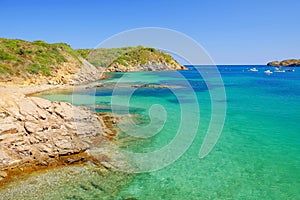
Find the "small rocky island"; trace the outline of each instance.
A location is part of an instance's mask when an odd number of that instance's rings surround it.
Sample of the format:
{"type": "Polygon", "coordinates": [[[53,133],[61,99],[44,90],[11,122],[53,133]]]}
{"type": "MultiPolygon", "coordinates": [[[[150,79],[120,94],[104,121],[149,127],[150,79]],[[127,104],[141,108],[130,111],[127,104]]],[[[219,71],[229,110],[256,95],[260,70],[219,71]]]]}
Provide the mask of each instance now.
{"type": "Polygon", "coordinates": [[[287,59],[289,60],[277,61],[273,61],[266,64],[269,66],[285,66],[283,67],[288,66],[300,66],[300,59],[287,59]]]}

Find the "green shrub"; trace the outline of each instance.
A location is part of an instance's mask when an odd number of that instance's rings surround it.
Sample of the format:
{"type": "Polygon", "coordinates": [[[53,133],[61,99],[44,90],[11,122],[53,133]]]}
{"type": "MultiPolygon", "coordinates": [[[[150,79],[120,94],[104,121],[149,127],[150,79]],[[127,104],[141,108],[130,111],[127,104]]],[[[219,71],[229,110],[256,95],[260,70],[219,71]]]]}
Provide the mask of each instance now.
{"type": "Polygon", "coordinates": [[[2,50],[0,50],[0,61],[3,60],[1,61],[6,60],[15,60],[16,58],[16,57],[7,53],[2,50]]]}
{"type": "Polygon", "coordinates": [[[13,73],[13,69],[8,65],[4,63],[0,63],[0,74],[7,74],[5,73],[12,74],[13,73]]]}
{"type": "Polygon", "coordinates": [[[170,57],[166,57],[165,59],[166,63],[170,63],[172,59],[170,57]]]}
{"type": "Polygon", "coordinates": [[[38,41],[34,41],[33,40],[32,45],[36,45],[41,47],[45,47],[49,46],[49,44],[42,40],[36,40],[38,41]]]}
{"type": "Polygon", "coordinates": [[[39,73],[46,76],[50,76],[51,74],[51,69],[47,67],[39,65],[40,64],[31,64],[31,65],[24,67],[23,71],[25,72],[29,72],[31,74],[39,74],[39,73]]]}
{"type": "Polygon", "coordinates": [[[17,52],[17,54],[22,55],[26,54],[24,53],[26,52],[22,49],[19,49],[17,52]]]}
{"type": "Polygon", "coordinates": [[[49,44],[44,41],[40,40],[32,42],[14,39],[10,39],[0,38],[0,74],[8,73],[20,76],[24,73],[33,74],[39,74],[47,76],[51,76],[51,71],[58,65],[64,62],[68,62],[67,58],[74,57],[77,61],[81,62],[78,57],[79,53],[74,50],[68,45],[64,43],[49,44]]]}
{"type": "Polygon", "coordinates": [[[80,49],[76,50],[80,55],[82,58],[87,59],[91,51],[92,50],[86,49],[80,49]]]}
{"type": "Polygon", "coordinates": [[[2,40],[2,42],[6,48],[13,49],[15,49],[19,47],[20,46],[19,43],[20,40],[14,40],[16,39],[8,40],[10,39],[6,39],[2,40]]]}
{"type": "Polygon", "coordinates": [[[151,47],[148,47],[144,49],[147,50],[151,52],[155,52],[156,50],[156,49],[151,47]]]}
{"type": "Polygon", "coordinates": [[[80,57],[80,55],[77,51],[73,50],[71,46],[65,43],[56,43],[54,44],[50,44],[51,46],[56,48],[57,50],[60,49],[66,52],[76,59],[80,61],[78,58],[79,55],[80,57]]]}

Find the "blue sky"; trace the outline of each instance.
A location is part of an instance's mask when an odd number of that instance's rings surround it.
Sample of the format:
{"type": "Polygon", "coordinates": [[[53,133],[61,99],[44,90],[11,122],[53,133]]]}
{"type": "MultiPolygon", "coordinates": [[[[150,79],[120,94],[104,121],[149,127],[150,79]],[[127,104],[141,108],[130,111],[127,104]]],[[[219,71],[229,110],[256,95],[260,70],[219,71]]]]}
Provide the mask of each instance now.
{"type": "Polygon", "coordinates": [[[80,0],[0,0],[0,16],[1,20],[0,37],[11,38],[18,38],[26,40],[44,40],[48,42],[66,42],[74,48],[92,48],[109,37],[120,32],[135,28],[148,27],[162,27],[176,30],[190,36],[203,46],[217,64],[264,64],[270,60],[278,60],[290,58],[300,58],[300,28],[299,24],[300,18],[300,0],[271,0],[202,0],[182,1],[176,0],[172,1],[162,0],[132,0],[122,1],[112,0],[106,1],[80,0]]]}

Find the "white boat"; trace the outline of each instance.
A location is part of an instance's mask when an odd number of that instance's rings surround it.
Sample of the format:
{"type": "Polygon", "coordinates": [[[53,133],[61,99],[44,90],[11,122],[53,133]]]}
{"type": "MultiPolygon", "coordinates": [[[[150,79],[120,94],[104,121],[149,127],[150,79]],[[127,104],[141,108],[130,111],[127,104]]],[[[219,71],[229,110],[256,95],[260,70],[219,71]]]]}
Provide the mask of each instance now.
{"type": "Polygon", "coordinates": [[[273,72],[269,70],[263,71],[267,74],[272,74],[273,72]]]}
{"type": "Polygon", "coordinates": [[[295,69],[286,69],[285,72],[295,72],[295,69]]]}
{"type": "Polygon", "coordinates": [[[275,70],[275,72],[285,72],[285,70],[282,70],[278,67],[276,67],[275,70]]]}
{"type": "Polygon", "coordinates": [[[258,72],[258,70],[254,67],[255,68],[252,68],[248,71],[254,72],[258,72]]]}

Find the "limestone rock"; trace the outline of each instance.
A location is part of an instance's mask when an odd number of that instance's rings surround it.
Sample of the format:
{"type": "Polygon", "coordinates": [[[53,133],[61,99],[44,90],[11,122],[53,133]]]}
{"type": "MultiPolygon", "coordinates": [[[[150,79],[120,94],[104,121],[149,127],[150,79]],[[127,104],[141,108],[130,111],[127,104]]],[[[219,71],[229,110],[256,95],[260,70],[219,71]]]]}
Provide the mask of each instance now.
{"type": "Polygon", "coordinates": [[[49,109],[52,105],[53,104],[49,101],[48,100],[36,97],[31,97],[31,100],[40,108],[45,109],[49,109]]]}
{"type": "Polygon", "coordinates": [[[5,134],[11,134],[16,133],[18,132],[18,128],[16,124],[1,124],[0,129],[0,135],[5,134]]]}
{"type": "Polygon", "coordinates": [[[8,175],[6,171],[0,171],[0,181],[7,177],[7,175],[8,175]]]}
{"type": "Polygon", "coordinates": [[[43,110],[39,108],[36,109],[38,110],[36,110],[40,119],[45,120],[47,118],[47,114],[46,111],[43,110]]]}
{"type": "MultiPolygon", "coordinates": [[[[29,166],[33,165],[38,166],[42,166],[55,165],[57,161],[56,157],[70,155],[76,155],[87,150],[94,141],[98,141],[103,139],[105,135],[105,131],[104,124],[101,118],[87,108],[79,107],[74,106],[68,103],[60,102],[53,102],[35,97],[27,97],[21,94],[4,93],[0,98],[0,172],[8,168],[13,169],[25,164],[29,166]]],[[[77,162],[83,158],[79,158],[66,160],[65,164],[77,162]]]]}
{"type": "Polygon", "coordinates": [[[24,125],[25,128],[28,133],[33,133],[38,132],[43,130],[43,128],[37,123],[32,122],[28,121],[26,121],[24,125]]]}
{"type": "Polygon", "coordinates": [[[70,104],[62,102],[58,102],[60,103],[55,103],[54,110],[57,115],[58,115],[63,119],[67,121],[72,121],[70,120],[74,119],[74,110],[72,106],[70,104]]]}
{"type": "Polygon", "coordinates": [[[20,112],[22,115],[29,115],[35,117],[37,117],[36,108],[35,104],[33,102],[26,98],[23,99],[23,100],[19,102],[19,106],[20,112]]]}
{"type": "Polygon", "coordinates": [[[66,150],[68,149],[72,149],[73,147],[71,140],[64,139],[60,138],[56,139],[58,138],[54,138],[53,143],[54,141],[55,146],[59,148],[60,149],[66,150]]]}
{"type": "Polygon", "coordinates": [[[7,175],[8,174],[4,171],[0,171],[0,178],[5,178],[7,175]]]}

